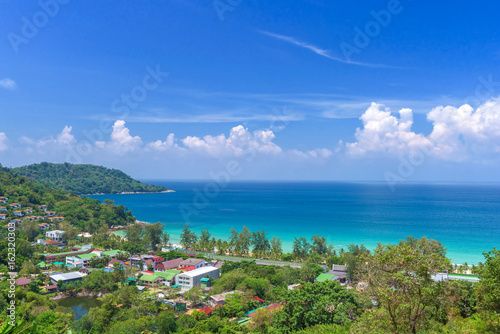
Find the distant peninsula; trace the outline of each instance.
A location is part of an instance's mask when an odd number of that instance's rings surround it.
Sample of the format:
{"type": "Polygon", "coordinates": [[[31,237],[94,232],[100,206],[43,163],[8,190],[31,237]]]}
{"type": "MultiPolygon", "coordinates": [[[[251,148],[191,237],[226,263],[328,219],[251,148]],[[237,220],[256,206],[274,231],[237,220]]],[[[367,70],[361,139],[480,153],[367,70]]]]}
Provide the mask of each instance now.
{"type": "Polygon", "coordinates": [[[20,175],[26,176],[56,189],[70,192],[79,195],[108,194],[133,193],[152,193],[169,192],[168,188],[147,184],[136,180],[119,170],[106,168],[106,167],[87,164],[79,164],[61,163],[61,164],[42,162],[43,163],[30,165],[19,167],[11,168],[12,171],[20,175]]]}

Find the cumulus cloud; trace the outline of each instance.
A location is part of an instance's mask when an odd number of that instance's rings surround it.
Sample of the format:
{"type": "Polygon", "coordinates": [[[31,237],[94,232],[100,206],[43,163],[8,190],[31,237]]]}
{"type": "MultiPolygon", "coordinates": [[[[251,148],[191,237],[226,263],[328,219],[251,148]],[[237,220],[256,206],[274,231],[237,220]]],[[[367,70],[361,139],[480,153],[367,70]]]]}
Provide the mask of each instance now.
{"type": "MultiPolygon", "coordinates": [[[[61,133],[55,138],[51,137],[44,139],[39,140],[37,144],[38,147],[43,147],[49,145],[56,145],[67,146],[72,145],[76,143],[76,141],[75,137],[71,134],[72,128],[71,126],[65,126],[61,133]]],[[[22,136],[20,139],[21,142],[28,142],[28,143],[32,140],[27,137],[22,136]]]]}
{"type": "Polygon", "coordinates": [[[500,152],[500,98],[486,102],[475,110],[470,105],[464,105],[458,108],[450,106],[434,108],[427,116],[428,120],[433,122],[433,130],[429,137],[435,144],[434,153],[443,157],[452,159],[456,154],[463,158],[471,153],[500,152]]]}
{"type": "Polygon", "coordinates": [[[0,152],[3,151],[7,150],[9,148],[8,145],[8,139],[5,133],[4,132],[0,132],[0,152]]]}
{"type": "Polygon", "coordinates": [[[138,150],[142,145],[142,139],[138,136],[131,136],[130,131],[125,125],[125,121],[121,120],[117,120],[113,125],[113,129],[111,135],[111,140],[108,142],[98,141],[94,144],[100,148],[105,148],[109,149],[114,153],[120,154],[128,152],[132,152],[138,150]]]}
{"type": "Polygon", "coordinates": [[[12,90],[16,88],[17,86],[15,81],[8,78],[3,78],[5,79],[0,79],[0,87],[5,89],[12,90]]]}
{"type": "Polygon", "coordinates": [[[420,149],[437,158],[449,160],[463,160],[482,153],[500,152],[500,99],[494,99],[483,104],[475,110],[470,105],[464,105],[460,107],[446,106],[440,106],[433,109],[427,114],[427,119],[432,122],[433,128],[429,135],[419,134],[412,131],[413,119],[412,110],[403,108],[399,112],[399,118],[393,115],[380,104],[372,103],[361,117],[363,127],[356,130],[356,142],[344,144],[349,155],[363,155],[369,152],[382,152],[396,155],[408,153],[414,150],[420,149]]]}
{"type": "Polygon", "coordinates": [[[357,140],[355,143],[346,143],[347,152],[352,155],[361,155],[370,152],[384,152],[398,154],[421,147],[430,145],[430,141],[422,134],[417,134],[411,130],[413,122],[413,115],[411,109],[401,109],[399,112],[399,117],[393,116],[389,110],[382,110],[384,105],[373,103],[361,117],[363,124],[363,129],[358,128],[355,135],[357,140]]]}
{"type": "Polygon", "coordinates": [[[167,137],[165,141],[158,140],[154,142],[149,143],[147,146],[148,149],[155,151],[165,151],[174,149],[178,149],[179,147],[175,142],[175,135],[171,132],[167,137]]]}
{"type": "Polygon", "coordinates": [[[230,155],[241,156],[245,154],[257,153],[274,154],[282,153],[282,149],[273,142],[275,135],[273,131],[269,130],[260,130],[251,132],[246,128],[241,125],[232,128],[228,137],[223,134],[216,136],[207,135],[202,138],[194,136],[188,136],[181,141],[186,148],[203,153],[216,156],[221,155],[230,155]]]}

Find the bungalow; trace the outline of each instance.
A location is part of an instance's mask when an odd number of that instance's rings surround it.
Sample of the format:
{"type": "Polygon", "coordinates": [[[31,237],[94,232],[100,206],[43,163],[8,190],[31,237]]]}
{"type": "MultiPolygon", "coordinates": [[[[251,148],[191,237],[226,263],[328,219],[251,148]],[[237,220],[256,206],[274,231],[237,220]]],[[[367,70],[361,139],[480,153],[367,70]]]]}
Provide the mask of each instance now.
{"type": "Polygon", "coordinates": [[[342,284],[346,283],[347,279],[348,279],[347,272],[347,266],[343,265],[333,265],[331,270],[325,273],[330,274],[335,275],[334,280],[340,281],[338,282],[342,284]]]}
{"type": "Polygon", "coordinates": [[[156,266],[155,267],[155,271],[163,271],[171,269],[177,269],[179,266],[184,260],[182,258],[178,258],[176,259],[162,262],[156,266]]]}
{"type": "Polygon", "coordinates": [[[65,217],[49,217],[51,218],[47,218],[51,221],[59,221],[59,222],[65,219],[63,218],[65,217]]]}
{"type": "Polygon", "coordinates": [[[241,294],[244,292],[237,290],[233,290],[235,291],[226,292],[224,293],[211,296],[210,297],[210,302],[213,307],[225,305],[226,304],[225,300],[226,298],[235,294],[241,294]]]}
{"type": "Polygon", "coordinates": [[[7,208],[2,206],[0,206],[0,211],[7,211],[7,208]]]}
{"type": "Polygon", "coordinates": [[[47,211],[48,207],[47,205],[41,205],[40,208],[41,209],[45,211],[47,211]]]}
{"type": "Polygon", "coordinates": [[[48,246],[49,245],[60,247],[65,246],[65,244],[61,242],[50,239],[46,239],[44,242],[44,245],[48,246]]]}
{"type": "Polygon", "coordinates": [[[23,220],[34,221],[34,217],[32,216],[27,216],[23,217],[23,220]]]}
{"type": "Polygon", "coordinates": [[[149,274],[144,274],[146,275],[141,276],[139,280],[142,285],[149,286],[158,286],[162,285],[165,281],[166,280],[162,277],[149,274]]]}
{"type": "Polygon", "coordinates": [[[10,209],[16,209],[21,208],[21,205],[18,203],[13,203],[8,205],[12,208],[10,209]]]}
{"type": "Polygon", "coordinates": [[[50,238],[56,241],[62,241],[63,239],[63,237],[64,231],[58,230],[52,230],[54,231],[50,231],[46,232],[46,237],[49,238],[50,238]]]}
{"type": "Polygon", "coordinates": [[[50,275],[50,279],[53,284],[57,284],[58,281],[63,281],[63,283],[66,283],[78,281],[82,280],[86,275],[79,272],[69,272],[71,273],[61,274],[56,274],[50,275]]]}
{"type": "Polygon", "coordinates": [[[15,280],[15,284],[19,286],[26,286],[32,282],[31,280],[27,278],[22,277],[20,278],[19,278],[15,280]]]}
{"type": "Polygon", "coordinates": [[[58,289],[57,285],[50,285],[46,287],[45,286],[45,290],[49,293],[52,293],[57,292],[58,289]]]}
{"type": "Polygon", "coordinates": [[[46,211],[44,214],[45,217],[52,217],[56,215],[56,212],[52,211],[46,211]]]}
{"type": "Polygon", "coordinates": [[[11,222],[12,223],[16,224],[14,225],[19,225],[21,222],[21,220],[19,219],[12,219],[11,222]]]}
{"type": "Polygon", "coordinates": [[[41,262],[36,265],[36,266],[42,270],[47,270],[49,266],[43,261],[41,261],[41,262]]]}
{"type": "Polygon", "coordinates": [[[15,216],[22,217],[24,216],[24,213],[21,211],[14,211],[13,213],[15,216]]]}
{"type": "Polygon", "coordinates": [[[111,268],[113,268],[115,264],[121,264],[123,268],[124,266],[125,265],[123,261],[115,259],[113,259],[108,263],[108,267],[111,268]]]}
{"type": "Polygon", "coordinates": [[[0,214],[0,220],[5,220],[6,218],[6,214],[0,214]]]}
{"type": "Polygon", "coordinates": [[[7,203],[8,202],[8,198],[6,197],[2,197],[4,196],[0,197],[0,203],[7,203]]]}
{"type": "Polygon", "coordinates": [[[31,209],[32,208],[26,208],[24,213],[27,215],[28,214],[32,214],[33,213],[31,209]]]}
{"type": "Polygon", "coordinates": [[[162,257],[158,256],[154,256],[152,259],[155,264],[156,265],[160,263],[165,261],[162,257]]]}
{"type": "Polygon", "coordinates": [[[50,225],[47,223],[40,223],[42,224],[38,224],[38,228],[42,231],[44,231],[50,229],[50,225]]]}
{"type": "Polygon", "coordinates": [[[335,275],[331,274],[322,273],[316,278],[314,282],[317,283],[319,283],[327,281],[333,281],[335,277],[335,275]]]}
{"type": "Polygon", "coordinates": [[[205,260],[201,259],[192,258],[188,258],[180,263],[179,266],[180,267],[185,267],[194,266],[196,269],[207,266],[208,264],[205,260]]]}
{"type": "Polygon", "coordinates": [[[176,284],[176,276],[181,273],[180,271],[176,270],[167,270],[164,272],[154,272],[156,273],[152,274],[153,276],[162,277],[164,280],[164,284],[168,286],[171,286],[176,284]]]}

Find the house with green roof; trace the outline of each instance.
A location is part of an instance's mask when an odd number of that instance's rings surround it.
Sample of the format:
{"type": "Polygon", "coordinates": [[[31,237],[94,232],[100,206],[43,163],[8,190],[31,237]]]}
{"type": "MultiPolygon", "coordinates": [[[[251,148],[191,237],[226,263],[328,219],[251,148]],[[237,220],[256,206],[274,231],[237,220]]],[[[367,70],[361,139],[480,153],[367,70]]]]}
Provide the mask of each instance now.
{"type": "Polygon", "coordinates": [[[335,275],[331,274],[322,273],[315,279],[315,283],[318,282],[320,282],[331,281],[335,279],[335,275]]]}
{"type": "Polygon", "coordinates": [[[164,284],[168,286],[176,285],[175,284],[175,279],[178,274],[183,273],[179,270],[166,270],[163,272],[154,272],[156,273],[152,274],[153,276],[162,277],[164,280],[164,284]]]}
{"type": "Polygon", "coordinates": [[[160,286],[164,284],[165,280],[163,277],[157,275],[147,274],[143,274],[139,279],[139,283],[145,286],[160,286]]]}

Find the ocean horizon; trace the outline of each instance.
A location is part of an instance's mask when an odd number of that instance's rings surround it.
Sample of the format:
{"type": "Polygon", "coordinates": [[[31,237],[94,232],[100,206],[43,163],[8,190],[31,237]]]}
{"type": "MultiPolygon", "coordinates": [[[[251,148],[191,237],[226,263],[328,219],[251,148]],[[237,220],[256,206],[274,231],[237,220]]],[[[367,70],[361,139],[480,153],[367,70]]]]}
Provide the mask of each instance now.
{"type": "Polygon", "coordinates": [[[288,181],[232,181],[228,183],[219,183],[209,180],[144,180],[149,183],[166,187],[175,191],[170,193],[95,195],[89,197],[101,200],[110,199],[129,208],[138,220],[152,223],[160,221],[165,224],[165,230],[171,234],[171,243],[178,243],[182,227],[187,224],[198,233],[203,229],[208,229],[214,238],[228,240],[231,227],[239,231],[246,225],[251,231],[266,230],[270,239],[273,235],[282,239],[284,252],[291,252],[294,237],[305,237],[309,239],[314,235],[325,236],[328,242],[336,246],[337,251],[351,243],[364,245],[371,250],[379,243],[396,243],[410,235],[416,237],[426,237],[441,241],[447,249],[447,256],[455,263],[474,264],[485,261],[482,253],[498,246],[500,239],[500,185],[481,183],[410,183],[397,185],[393,192],[385,182],[288,181]]]}

